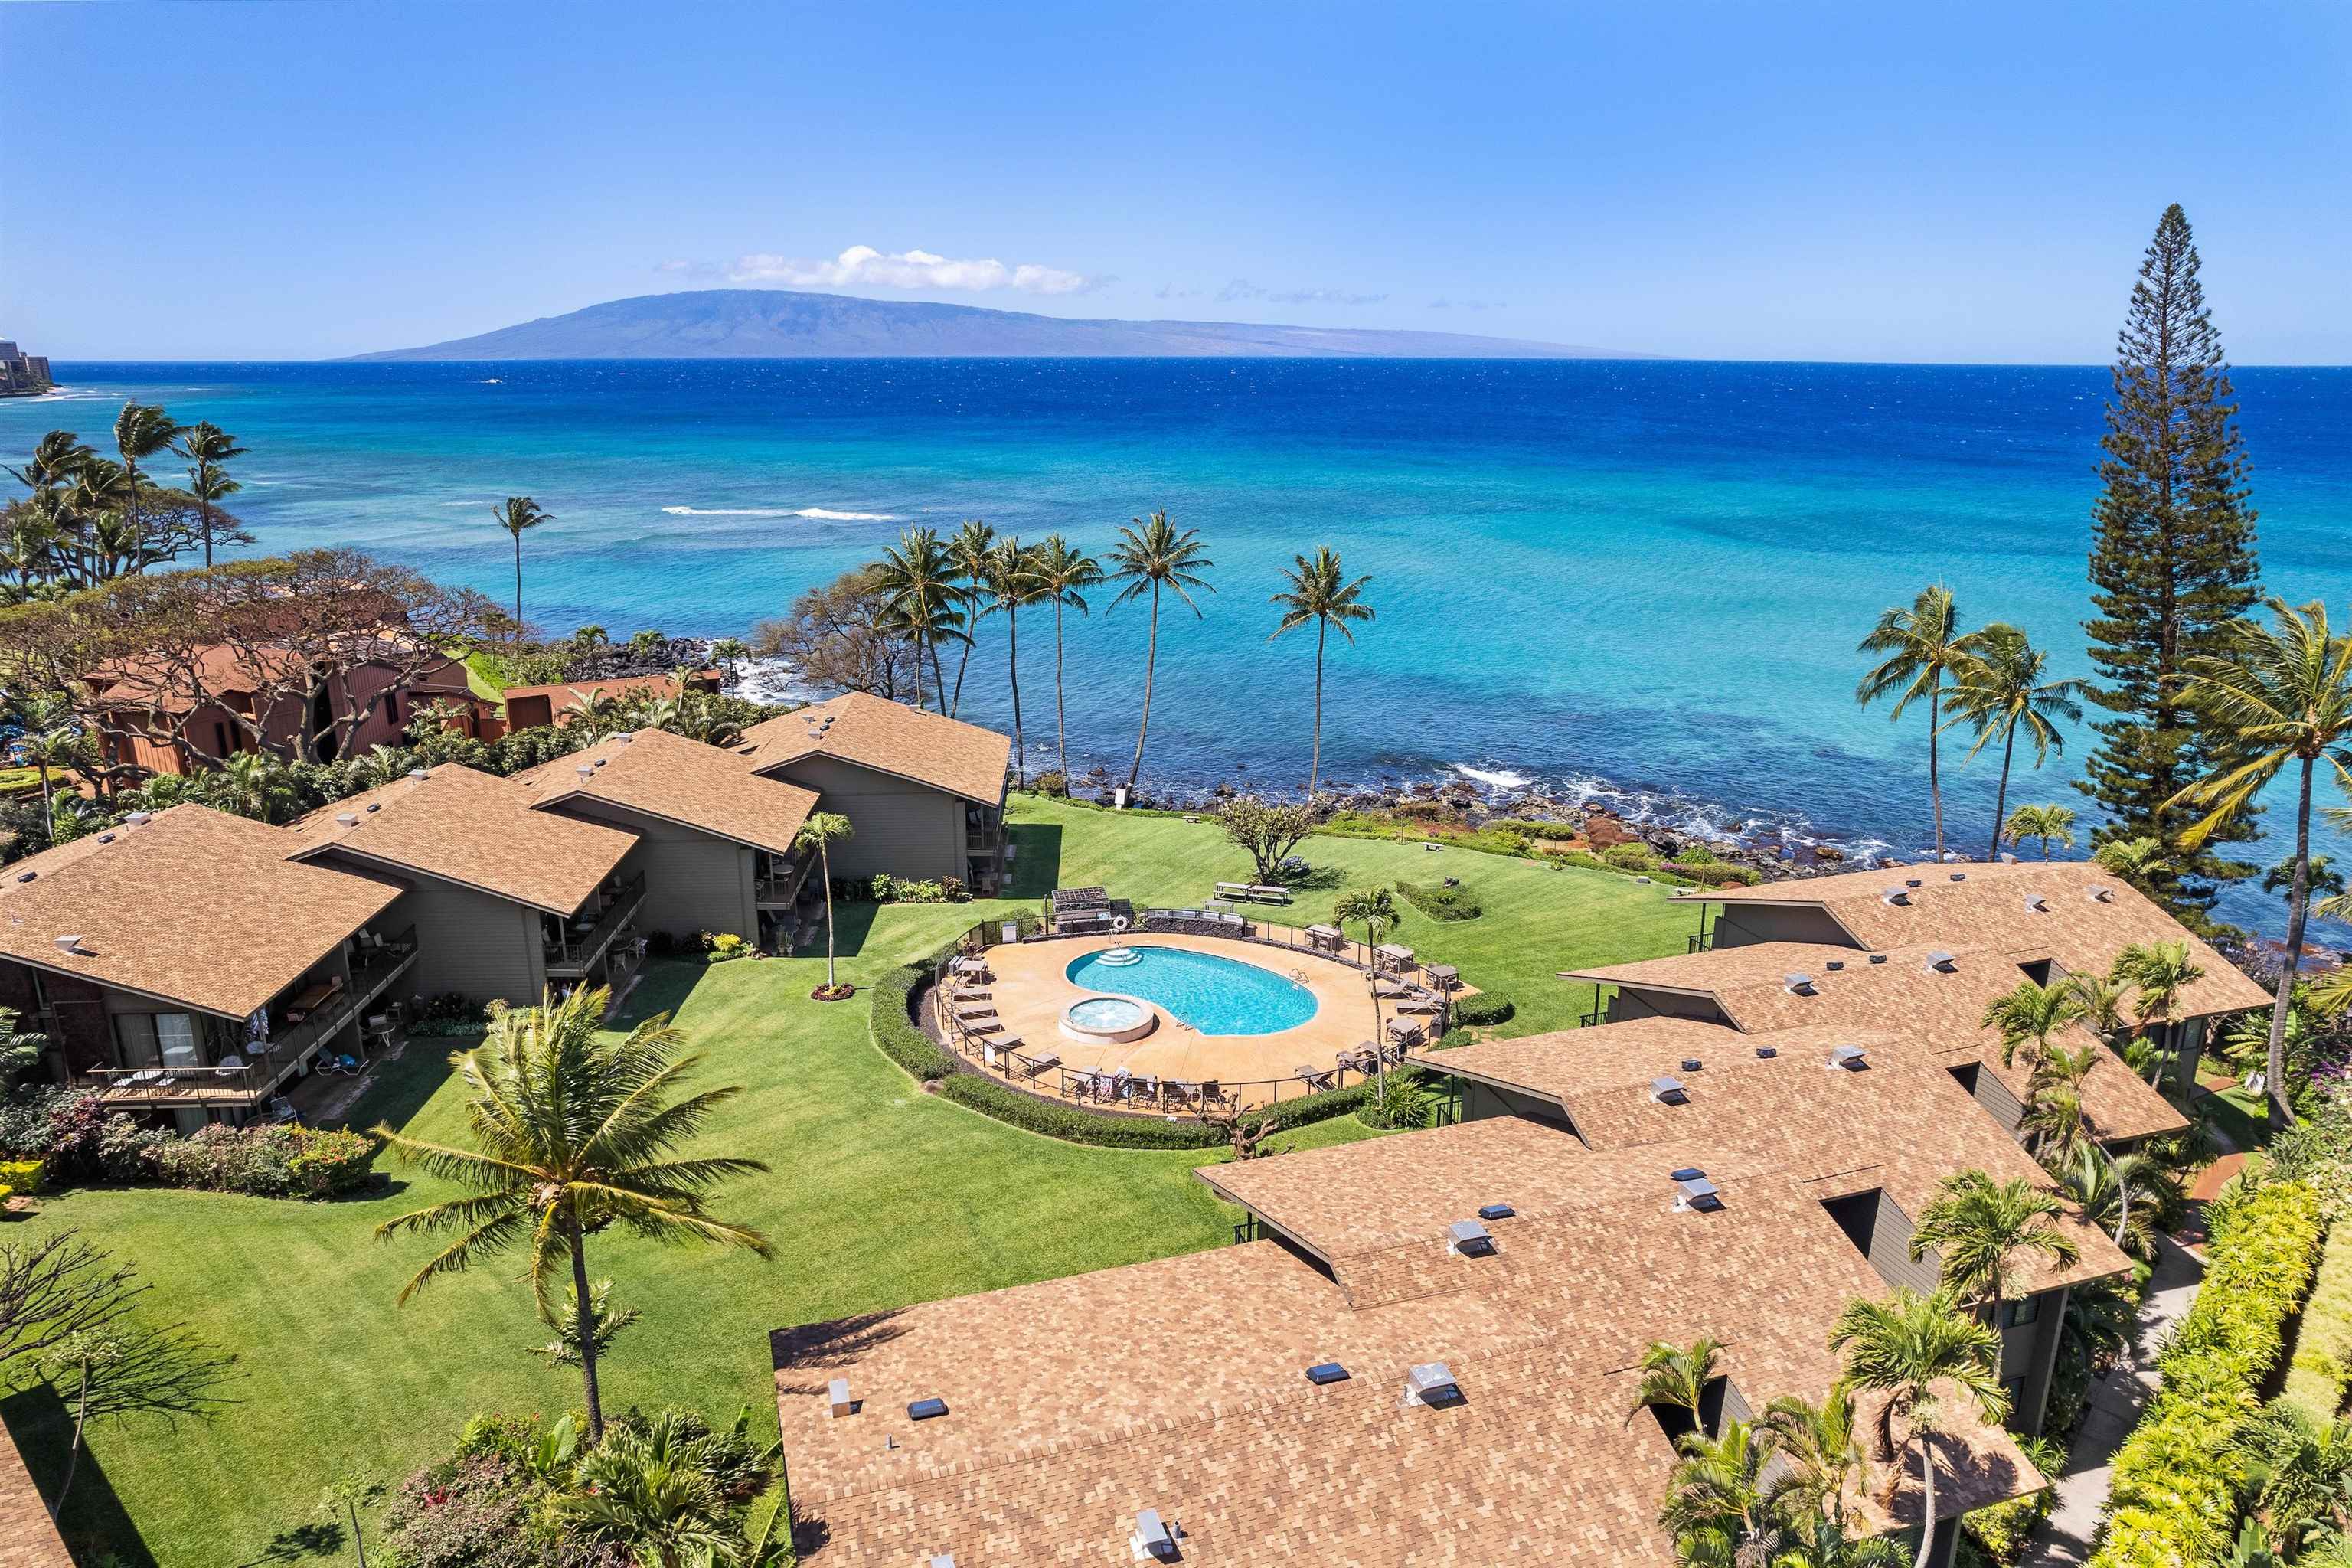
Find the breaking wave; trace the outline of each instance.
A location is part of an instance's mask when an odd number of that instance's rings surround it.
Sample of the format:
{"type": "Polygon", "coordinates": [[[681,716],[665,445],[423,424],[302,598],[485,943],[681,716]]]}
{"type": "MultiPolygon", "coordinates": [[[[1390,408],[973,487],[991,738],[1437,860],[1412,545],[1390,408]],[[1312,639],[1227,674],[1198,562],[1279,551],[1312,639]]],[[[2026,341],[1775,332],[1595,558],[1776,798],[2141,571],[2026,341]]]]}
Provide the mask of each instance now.
{"type": "Polygon", "coordinates": [[[665,514],[679,516],[795,518],[821,521],[889,521],[900,520],[898,514],[877,513],[833,510],[814,507],[796,509],[765,508],[722,509],[699,509],[679,505],[662,507],[665,514]]]}

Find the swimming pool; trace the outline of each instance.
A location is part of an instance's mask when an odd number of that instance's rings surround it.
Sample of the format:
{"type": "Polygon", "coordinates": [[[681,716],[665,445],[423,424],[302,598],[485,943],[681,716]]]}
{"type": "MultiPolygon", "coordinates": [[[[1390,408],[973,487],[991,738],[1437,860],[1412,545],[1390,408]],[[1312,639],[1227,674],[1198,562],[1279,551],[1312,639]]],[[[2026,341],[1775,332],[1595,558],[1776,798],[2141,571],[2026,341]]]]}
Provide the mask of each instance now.
{"type": "Polygon", "coordinates": [[[1179,948],[1148,946],[1137,948],[1140,961],[1120,965],[1106,964],[1103,952],[1085,954],[1066,966],[1066,978],[1079,987],[1140,998],[1158,1005],[1177,1020],[1205,1035],[1265,1035],[1296,1027],[1314,1017],[1318,1006],[1311,991],[1276,972],[1252,963],[1179,948]]]}

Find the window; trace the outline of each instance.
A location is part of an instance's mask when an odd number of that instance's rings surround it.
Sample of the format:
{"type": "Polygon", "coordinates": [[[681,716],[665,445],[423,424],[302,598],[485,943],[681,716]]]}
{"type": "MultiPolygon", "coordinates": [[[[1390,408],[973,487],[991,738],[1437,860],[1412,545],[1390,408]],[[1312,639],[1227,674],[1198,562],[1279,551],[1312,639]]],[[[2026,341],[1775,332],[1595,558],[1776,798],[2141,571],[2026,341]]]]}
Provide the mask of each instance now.
{"type": "Polygon", "coordinates": [[[193,1069],[202,1065],[196,1023],[193,1016],[182,1013],[166,1014],[119,1014],[114,1019],[120,1064],[127,1068],[163,1068],[168,1069],[193,1069]]]}
{"type": "Polygon", "coordinates": [[[2020,1327],[2029,1325],[2038,1321],[2041,1309],[2041,1298],[2037,1295],[2009,1303],[2005,1309],[2007,1327],[2020,1327]]]}

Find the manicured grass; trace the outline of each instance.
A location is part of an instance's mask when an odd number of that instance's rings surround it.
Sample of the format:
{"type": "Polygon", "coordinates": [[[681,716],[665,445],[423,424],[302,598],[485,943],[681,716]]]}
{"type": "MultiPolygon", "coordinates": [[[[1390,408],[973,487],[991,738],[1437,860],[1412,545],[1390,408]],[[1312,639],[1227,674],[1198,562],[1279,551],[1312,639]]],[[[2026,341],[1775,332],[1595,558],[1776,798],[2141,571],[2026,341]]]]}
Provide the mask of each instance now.
{"type": "MultiPolygon", "coordinates": [[[[768,1402],[768,1330],[1225,1244],[1234,1215],[1189,1174],[1202,1155],[1081,1149],[1015,1131],[925,1094],[869,1044],[866,998],[824,1006],[805,994],[822,976],[822,957],[654,968],[621,1021],[665,1007],[709,1059],[702,1079],[747,1089],[715,1121],[706,1149],[766,1160],[774,1169],[729,1189],[718,1212],[766,1231],[778,1258],[654,1248],[618,1232],[595,1238],[590,1267],[646,1313],[605,1368],[609,1405],[689,1404],[719,1416],[768,1402]]],[[[434,1245],[425,1238],[377,1244],[373,1226],[449,1193],[433,1179],[388,1164],[392,1189],[325,1205],[150,1189],[79,1191],[48,1200],[37,1226],[76,1226],[142,1269],[157,1320],[182,1321],[243,1355],[237,1404],[212,1421],[95,1429],[67,1515],[68,1531],[132,1563],[208,1568],[305,1559],[325,1544],[314,1504],[330,1473],[356,1473],[390,1483],[447,1446],[467,1414],[484,1410],[558,1412],[577,1400],[577,1380],[526,1353],[545,1337],[510,1261],[493,1261],[395,1307],[394,1295],[434,1245]]],[[[1691,915],[1627,879],[1460,852],[1428,857],[1411,845],[1317,838],[1303,852],[1339,882],[1306,897],[1285,919],[1323,920],[1340,891],[1406,876],[1459,875],[1476,889],[1487,915],[1451,926],[1411,917],[1402,936],[1482,987],[1509,990],[1521,1009],[1509,1032],[1570,1025],[1583,1000],[1551,972],[1571,964],[1680,952],[1691,915]]],[[[1190,903],[1248,867],[1212,827],[1023,800],[1015,816],[1019,900],[958,906],[844,907],[843,977],[860,983],[932,951],[976,921],[1026,906],[1053,884],[1100,882],[1138,901],[1190,903]]],[[[356,1115],[387,1117],[428,1140],[458,1137],[462,1109],[439,1061],[457,1041],[418,1040],[372,1085],[356,1115]]],[[[0,1407],[46,1486],[63,1468],[63,1427],[47,1396],[26,1395],[0,1407]]],[[[1374,1135],[1350,1117],[1277,1136],[1280,1146],[1308,1147],[1374,1135]]]]}

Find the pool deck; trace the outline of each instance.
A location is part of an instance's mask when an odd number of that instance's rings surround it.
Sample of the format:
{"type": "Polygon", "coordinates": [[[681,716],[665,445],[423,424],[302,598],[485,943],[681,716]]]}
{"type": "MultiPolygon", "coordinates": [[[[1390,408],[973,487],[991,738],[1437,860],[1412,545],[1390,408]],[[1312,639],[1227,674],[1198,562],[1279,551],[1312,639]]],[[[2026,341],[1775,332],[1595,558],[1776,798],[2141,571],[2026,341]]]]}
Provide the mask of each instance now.
{"type": "MultiPolygon", "coordinates": [[[[1124,938],[1087,938],[997,946],[988,953],[995,977],[992,1000],[1007,1033],[1023,1037],[1023,1055],[1058,1051],[1065,1067],[1192,1081],[1215,1079],[1228,1085],[1289,1078],[1301,1065],[1322,1070],[1375,1037],[1374,1011],[1362,972],[1331,960],[1269,945],[1172,933],[1124,938]],[[1061,1026],[1062,1010],[1083,996],[1109,994],[1118,988],[1082,989],[1065,978],[1066,968],[1084,955],[1122,945],[1182,949],[1255,965],[1305,984],[1318,1004],[1314,1016],[1297,1027],[1266,1035],[1219,1036],[1199,1034],[1155,1005],[1156,1027],[1140,1038],[1127,1043],[1090,1043],[1066,1036],[1061,1026]]],[[[1382,1002],[1381,1018],[1395,1016],[1391,1004],[1382,1002]]]]}

